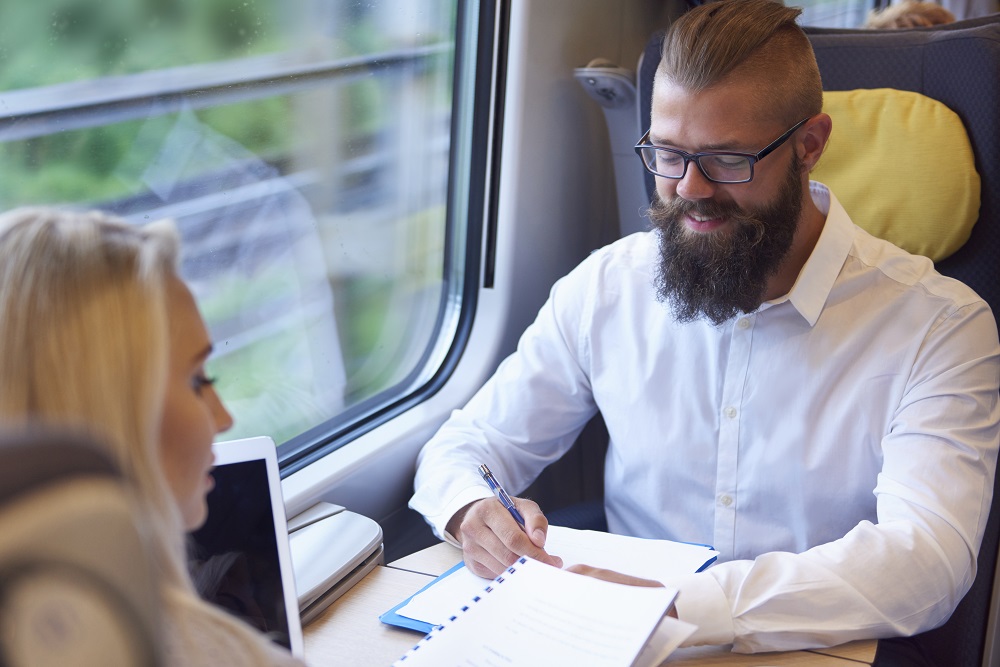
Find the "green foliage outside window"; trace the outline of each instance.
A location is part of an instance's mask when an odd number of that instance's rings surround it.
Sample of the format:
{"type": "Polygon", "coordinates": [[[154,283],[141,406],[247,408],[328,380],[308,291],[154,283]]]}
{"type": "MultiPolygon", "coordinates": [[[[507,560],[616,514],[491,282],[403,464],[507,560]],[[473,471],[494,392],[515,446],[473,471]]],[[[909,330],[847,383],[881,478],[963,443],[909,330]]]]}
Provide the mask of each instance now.
{"type": "MultiPolygon", "coordinates": [[[[401,118],[422,114],[419,126],[408,123],[409,141],[446,132],[450,114],[452,54],[445,51],[390,73],[376,64],[368,74],[347,80],[327,80],[299,93],[268,93],[199,105],[197,89],[188,95],[191,108],[156,110],[156,100],[131,118],[116,117],[108,91],[141,89],[231,67],[242,74],[259,61],[317,63],[454,41],[455,4],[444,0],[387,0],[380,2],[277,0],[11,0],[0,3],[0,116],[6,98],[68,109],[85,98],[103,103],[107,114],[82,127],[62,127],[57,120],[37,136],[0,141],[0,210],[35,203],[131,210],[129,200],[147,198],[152,209],[161,203],[150,171],[170,147],[174,131],[186,121],[239,148],[235,165],[200,153],[178,177],[178,188],[190,187],[203,197],[244,159],[266,165],[278,179],[300,175],[310,183],[299,191],[309,202],[327,262],[325,279],[332,294],[340,357],[347,376],[339,407],[324,401],[329,396],[309,386],[310,378],[323,373],[321,346],[314,343],[330,331],[293,308],[278,331],[232,350],[223,338],[212,363],[224,397],[238,413],[238,427],[226,437],[267,433],[280,443],[331,417],[331,412],[376,394],[398,381],[414,354],[408,345],[414,313],[438,306],[443,259],[445,208],[440,194],[405,199],[398,174],[371,162],[389,154],[401,118]],[[358,261],[339,252],[347,235],[356,254],[372,253],[381,268],[347,267],[358,261]],[[430,30],[415,30],[396,14],[431,10],[430,30]],[[390,230],[392,242],[380,245],[380,229],[390,230]],[[407,252],[392,251],[398,242],[407,252]]],[[[221,270],[198,299],[208,321],[224,330],[246,333],[249,313],[298,293],[301,272],[261,269],[250,278],[221,270]]],[[[447,165],[416,174],[443,193],[447,165]]],[[[266,245],[267,239],[244,237],[237,243],[266,245]]],[[[17,116],[0,122],[16,128],[17,116]]]]}

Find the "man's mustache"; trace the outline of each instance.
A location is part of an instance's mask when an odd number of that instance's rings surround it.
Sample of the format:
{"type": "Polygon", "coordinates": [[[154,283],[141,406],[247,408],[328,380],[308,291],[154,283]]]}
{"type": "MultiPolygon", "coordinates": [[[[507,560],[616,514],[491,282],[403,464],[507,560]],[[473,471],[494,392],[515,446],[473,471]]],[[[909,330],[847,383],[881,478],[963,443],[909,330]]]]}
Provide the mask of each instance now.
{"type": "Polygon", "coordinates": [[[747,227],[754,230],[752,238],[747,239],[750,247],[756,246],[763,238],[766,228],[755,218],[747,214],[745,210],[734,202],[722,202],[714,200],[687,200],[680,197],[675,197],[668,201],[664,201],[657,196],[650,207],[649,218],[656,227],[664,228],[668,226],[675,226],[680,224],[680,217],[688,215],[696,215],[703,218],[715,218],[728,219],[734,221],[738,227],[747,227]]]}

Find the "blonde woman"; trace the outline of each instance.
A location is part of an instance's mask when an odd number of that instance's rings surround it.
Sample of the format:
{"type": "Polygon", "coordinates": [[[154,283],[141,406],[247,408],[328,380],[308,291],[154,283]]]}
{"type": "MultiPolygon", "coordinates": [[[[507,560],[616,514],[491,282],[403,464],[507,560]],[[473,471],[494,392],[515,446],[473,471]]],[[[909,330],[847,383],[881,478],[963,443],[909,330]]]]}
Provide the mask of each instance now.
{"type": "Polygon", "coordinates": [[[203,368],[211,349],[208,333],[190,291],[177,275],[178,236],[166,222],[138,228],[96,212],[77,213],[33,207],[0,215],[0,423],[10,426],[32,422],[84,430],[101,440],[132,482],[150,531],[151,545],[166,612],[162,638],[166,665],[299,665],[303,664],[248,626],[199,599],[186,569],[184,535],[203,523],[207,513],[205,498],[211,487],[212,442],[215,435],[231,427],[232,421],[203,368]]]}

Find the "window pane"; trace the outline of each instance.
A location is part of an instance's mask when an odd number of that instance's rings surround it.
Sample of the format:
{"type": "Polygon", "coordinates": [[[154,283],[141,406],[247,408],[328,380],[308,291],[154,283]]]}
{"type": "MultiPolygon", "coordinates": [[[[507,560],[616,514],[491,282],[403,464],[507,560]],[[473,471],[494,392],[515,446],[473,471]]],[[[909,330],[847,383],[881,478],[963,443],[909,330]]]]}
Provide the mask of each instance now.
{"type": "Polygon", "coordinates": [[[138,223],[168,217],[176,221],[184,240],[183,274],[197,295],[218,350],[208,366],[237,423],[225,438],[267,434],[281,443],[375,397],[387,400],[411,389],[437,339],[454,276],[445,276],[446,238],[461,239],[462,233],[446,234],[457,0],[144,0],[37,0],[0,5],[0,209],[35,203],[110,210],[138,223]]]}
{"type": "Polygon", "coordinates": [[[868,11],[872,8],[873,4],[872,0],[800,0],[790,4],[801,7],[803,12],[799,20],[800,24],[810,26],[840,28],[857,28],[862,26],[866,20],[868,11]]]}

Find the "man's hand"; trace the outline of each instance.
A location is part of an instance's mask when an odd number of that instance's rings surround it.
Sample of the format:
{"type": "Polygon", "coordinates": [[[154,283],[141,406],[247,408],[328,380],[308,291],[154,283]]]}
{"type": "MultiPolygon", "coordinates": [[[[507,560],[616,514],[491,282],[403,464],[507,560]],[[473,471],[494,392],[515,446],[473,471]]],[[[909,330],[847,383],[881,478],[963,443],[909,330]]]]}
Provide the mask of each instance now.
{"type": "Polygon", "coordinates": [[[663,587],[662,583],[621,573],[616,571],[599,568],[581,564],[576,564],[565,569],[570,572],[576,573],[611,582],[616,583],[635,586],[654,587],[663,587]]]}
{"type": "Polygon", "coordinates": [[[529,500],[518,498],[511,498],[525,521],[525,530],[521,528],[504,506],[495,497],[474,501],[455,514],[446,527],[447,531],[462,544],[464,560],[471,571],[481,577],[495,577],[523,555],[556,567],[562,567],[562,560],[545,552],[544,547],[548,523],[537,504],[529,500]]]}
{"type": "MultiPolygon", "coordinates": [[[[634,586],[655,587],[663,587],[662,583],[654,580],[650,580],[620,573],[616,571],[593,567],[587,565],[577,564],[566,568],[566,571],[589,576],[611,582],[634,586]]],[[[673,618],[679,618],[675,607],[671,606],[667,613],[667,615],[673,618]]]]}

